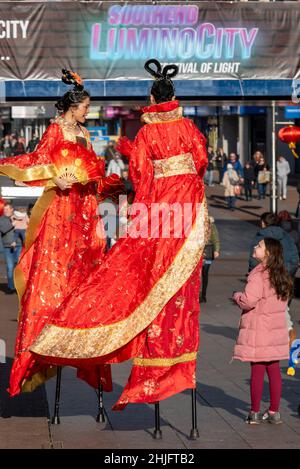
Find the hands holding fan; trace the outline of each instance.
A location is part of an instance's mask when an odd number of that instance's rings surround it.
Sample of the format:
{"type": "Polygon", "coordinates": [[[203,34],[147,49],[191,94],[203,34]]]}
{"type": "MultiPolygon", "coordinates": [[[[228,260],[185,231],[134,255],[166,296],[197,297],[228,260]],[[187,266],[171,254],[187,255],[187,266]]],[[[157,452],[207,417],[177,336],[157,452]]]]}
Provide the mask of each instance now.
{"type": "Polygon", "coordinates": [[[104,162],[100,159],[97,158],[96,154],[71,142],[65,142],[60,148],[56,148],[55,152],[53,155],[53,162],[55,166],[57,175],[53,180],[58,187],[62,190],[70,189],[74,183],[86,184],[90,181],[100,180],[104,174],[104,162]]]}

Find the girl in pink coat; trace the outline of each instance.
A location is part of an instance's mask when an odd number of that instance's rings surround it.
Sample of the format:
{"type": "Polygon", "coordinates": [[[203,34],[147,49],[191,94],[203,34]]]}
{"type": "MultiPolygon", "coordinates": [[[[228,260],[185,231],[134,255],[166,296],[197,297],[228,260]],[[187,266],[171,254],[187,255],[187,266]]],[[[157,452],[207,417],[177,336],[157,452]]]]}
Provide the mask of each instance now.
{"type": "Polygon", "coordinates": [[[243,311],[241,317],[238,338],[235,346],[233,358],[251,363],[251,382],[250,386],[251,396],[251,410],[247,418],[246,422],[250,424],[258,424],[264,421],[271,423],[281,423],[279,408],[282,384],[279,360],[289,359],[289,339],[285,313],[287,303],[293,292],[293,283],[291,277],[284,267],[283,250],[280,242],[271,238],[264,238],[254,249],[254,257],[261,263],[249,274],[247,284],[244,292],[234,292],[233,299],[243,311]],[[260,411],[260,406],[263,390],[265,371],[268,375],[270,394],[270,408],[262,415],[260,411]]]}

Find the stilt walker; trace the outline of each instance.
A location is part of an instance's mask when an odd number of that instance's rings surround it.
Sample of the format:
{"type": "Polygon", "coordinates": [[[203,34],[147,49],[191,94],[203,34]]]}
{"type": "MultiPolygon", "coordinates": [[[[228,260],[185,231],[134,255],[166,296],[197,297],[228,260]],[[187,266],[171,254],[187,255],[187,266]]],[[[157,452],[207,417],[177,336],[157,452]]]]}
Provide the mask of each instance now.
{"type": "MultiPolygon", "coordinates": [[[[84,88],[81,78],[74,72],[63,70],[62,78],[63,82],[74,87],[63,95],[56,104],[59,114],[50,124],[34,152],[14,157],[5,158],[0,161],[0,174],[25,183],[31,186],[44,186],[44,191],[33,208],[26,234],[25,245],[21,253],[19,263],[15,270],[15,287],[18,293],[20,308],[15,354],[10,379],[9,392],[12,397],[22,392],[30,392],[57,373],[56,406],[53,420],[59,422],[59,398],[61,383],[61,368],[56,369],[61,363],[41,361],[30,351],[30,347],[43,328],[47,320],[66,298],[69,293],[76,288],[95,266],[100,264],[105,255],[106,243],[104,236],[99,236],[99,232],[104,231],[101,219],[97,216],[98,198],[106,191],[120,190],[120,180],[115,174],[106,179],[104,161],[98,158],[92,147],[89,133],[83,125],[87,117],[90,101],[90,95],[84,88]]],[[[84,368],[83,378],[97,390],[99,381],[93,365],[84,368]]],[[[104,390],[111,391],[111,374],[109,365],[102,369],[103,384],[104,390]]]]}
{"type": "MultiPolygon", "coordinates": [[[[200,279],[203,251],[209,236],[210,227],[205,196],[203,178],[207,165],[206,140],[194,123],[182,115],[182,108],[176,99],[172,79],[178,72],[177,65],[168,65],[163,68],[155,58],[145,64],[145,68],[155,79],[151,91],[151,105],[142,109],[142,121],[146,124],[141,128],[133,143],[124,137],[119,143],[119,152],[129,158],[129,169],[136,195],[130,210],[130,221],[126,236],[122,237],[107,254],[104,263],[96,267],[72,293],[49,320],[30,350],[48,363],[59,359],[59,364],[87,367],[91,364],[113,364],[133,359],[132,371],[122,394],[112,409],[121,411],[129,403],[155,404],[155,423],[154,438],[161,438],[159,402],[186,389],[192,389],[192,425],[191,438],[197,438],[196,399],[196,362],[199,343],[199,301],[200,279]],[[168,207],[167,218],[154,211],[156,207],[168,207]]],[[[99,391],[99,404],[102,397],[99,391]]]]}

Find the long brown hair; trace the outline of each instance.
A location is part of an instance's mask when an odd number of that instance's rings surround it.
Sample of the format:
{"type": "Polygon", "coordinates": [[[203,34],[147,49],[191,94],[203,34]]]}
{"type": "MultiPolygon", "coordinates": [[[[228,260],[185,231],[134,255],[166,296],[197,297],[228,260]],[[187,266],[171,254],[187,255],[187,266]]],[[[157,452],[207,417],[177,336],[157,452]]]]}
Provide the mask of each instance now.
{"type": "Polygon", "coordinates": [[[278,299],[285,301],[289,299],[293,296],[294,288],[294,284],[291,276],[285,268],[283,250],[281,243],[275,239],[266,237],[264,239],[266,250],[268,254],[266,264],[266,269],[269,273],[271,286],[275,289],[278,299]]]}

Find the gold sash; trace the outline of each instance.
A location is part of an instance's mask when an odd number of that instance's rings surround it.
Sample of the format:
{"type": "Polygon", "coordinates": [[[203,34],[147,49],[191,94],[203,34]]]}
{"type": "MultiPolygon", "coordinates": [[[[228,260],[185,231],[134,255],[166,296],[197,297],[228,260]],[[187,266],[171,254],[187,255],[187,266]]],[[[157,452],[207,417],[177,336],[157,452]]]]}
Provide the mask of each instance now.
{"type": "Polygon", "coordinates": [[[191,153],[186,153],[184,154],[176,155],[165,159],[157,160],[153,160],[154,172],[154,179],[165,177],[187,174],[198,174],[194,163],[193,158],[191,153]]]}

